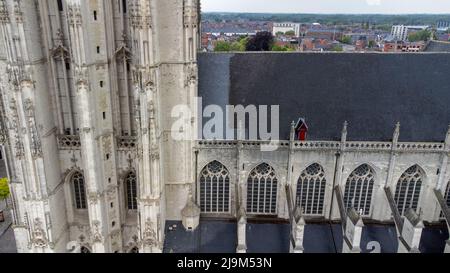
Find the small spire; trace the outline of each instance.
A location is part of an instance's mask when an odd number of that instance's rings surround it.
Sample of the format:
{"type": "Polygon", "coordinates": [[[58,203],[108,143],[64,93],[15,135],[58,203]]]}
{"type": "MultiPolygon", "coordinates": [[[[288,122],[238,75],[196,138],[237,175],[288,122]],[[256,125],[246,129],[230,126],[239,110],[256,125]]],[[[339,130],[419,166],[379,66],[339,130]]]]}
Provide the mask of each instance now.
{"type": "Polygon", "coordinates": [[[343,133],[347,133],[348,123],[346,120],[343,125],[342,133],[345,134],[343,133]]]}
{"type": "Polygon", "coordinates": [[[293,141],[295,140],[295,125],[296,125],[295,121],[292,121],[291,125],[290,136],[290,140],[293,141]]]}
{"type": "Polygon", "coordinates": [[[341,137],[341,141],[345,142],[347,138],[347,133],[348,123],[346,120],[343,125],[343,127],[341,137]]]}
{"type": "Polygon", "coordinates": [[[396,125],[393,136],[393,142],[397,143],[400,135],[400,126],[401,126],[400,122],[397,122],[396,125]]]}

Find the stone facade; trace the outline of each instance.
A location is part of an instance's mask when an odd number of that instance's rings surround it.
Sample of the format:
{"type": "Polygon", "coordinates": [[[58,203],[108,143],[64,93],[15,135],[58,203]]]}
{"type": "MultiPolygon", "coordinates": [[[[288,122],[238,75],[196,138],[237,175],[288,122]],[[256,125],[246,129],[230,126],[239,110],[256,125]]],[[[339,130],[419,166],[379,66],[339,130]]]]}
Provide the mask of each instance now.
{"type": "Polygon", "coordinates": [[[69,246],[91,252],[126,252],[138,247],[141,252],[162,252],[165,219],[180,220],[193,179],[192,167],[193,141],[175,142],[171,139],[171,109],[178,104],[190,104],[197,91],[196,55],[199,38],[199,3],[195,0],[134,0],[130,1],[70,0],[46,1],[1,0],[0,5],[0,84],[2,103],[2,140],[6,149],[14,202],[14,230],[19,252],[66,252],[69,246]],[[139,189],[134,189],[138,209],[128,209],[125,179],[130,172],[136,174],[139,189]],[[73,176],[81,172],[82,184],[73,184],[73,176]],[[77,190],[85,194],[84,198],[77,195],[77,190]],[[178,160],[184,164],[168,164],[178,160]]]}

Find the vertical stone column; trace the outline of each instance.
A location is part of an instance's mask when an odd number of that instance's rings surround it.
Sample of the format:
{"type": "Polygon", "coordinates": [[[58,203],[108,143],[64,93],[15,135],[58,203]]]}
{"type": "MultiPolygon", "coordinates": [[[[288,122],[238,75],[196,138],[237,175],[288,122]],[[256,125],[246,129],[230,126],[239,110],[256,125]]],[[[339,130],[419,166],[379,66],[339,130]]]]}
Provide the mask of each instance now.
{"type": "Polygon", "coordinates": [[[139,217],[138,218],[140,246],[140,253],[159,253],[163,251],[164,229],[165,223],[163,209],[165,200],[162,195],[164,191],[161,185],[163,181],[161,173],[161,153],[159,120],[160,116],[159,97],[160,92],[158,78],[159,69],[155,64],[155,49],[153,24],[154,20],[153,15],[154,10],[153,1],[134,0],[132,4],[131,20],[133,40],[137,46],[133,61],[135,84],[135,96],[137,108],[138,156],[138,179],[139,183],[138,202],[139,217]]]}
{"type": "Polygon", "coordinates": [[[65,229],[57,225],[65,225],[65,213],[56,214],[50,211],[50,203],[54,201],[54,194],[49,193],[58,182],[59,174],[53,171],[59,168],[58,154],[53,148],[56,144],[55,132],[51,108],[46,107],[50,99],[47,83],[47,75],[42,63],[35,61],[45,58],[43,51],[30,45],[42,42],[39,21],[39,7],[33,3],[30,9],[30,3],[16,0],[1,0],[0,5],[0,35],[5,44],[6,61],[8,65],[7,73],[1,71],[4,76],[0,80],[1,85],[9,87],[1,90],[5,105],[5,113],[10,121],[9,130],[11,157],[15,159],[11,161],[9,178],[12,184],[12,194],[18,202],[14,204],[14,216],[15,222],[13,227],[19,252],[35,252],[44,253],[61,251],[58,239],[65,229]]]}
{"type": "Polygon", "coordinates": [[[290,206],[287,207],[294,207],[295,199],[296,193],[295,195],[295,190],[293,187],[293,181],[292,174],[293,168],[292,159],[294,152],[295,131],[295,124],[294,120],[291,124],[290,135],[289,150],[288,154],[287,177],[287,181],[286,186],[287,184],[289,191],[290,189],[290,195],[292,198],[292,200],[288,200],[288,202],[291,202],[290,206]]]}
{"type": "Polygon", "coordinates": [[[245,132],[241,121],[239,119],[237,134],[237,139],[238,139],[236,147],[237,160],[236,173],[236,189],[237,197],[236,216],[239,217],[239,214],[242,208],[246,209],[247,200],[247,196],[246,181],[244,165],[243,160],[243,145],[242,141],[244,138],[245,132]]]}
{"type": "Polygon", "coordinates": [[[399,121],[396,125],[393,135],[391,151],[389,163],[387,173],[386,180],[382,184],[383,190],[379,193],[381,197],[375,200],[379,200],[378,205],[374,207],[374,218],[385,220],[389,220],[391,217],[390,209],[389,208],[389,204],[384,196],[385,196],[384,192],[384,188],[394,186],[393,179],[394,172],[396,164],[398,154],[397,150],[397,146],[400,134],[400,124],[399,121]]]}
{"type": "Polygon", "coordinates": [[[237,237],[238,239],[236,253],[247,253],[246,232],[247,219],[246,215],[245,208],[241,207],[238,214],[237,233],[237,237]]]}
{"type": "MultiPolygon", "coordinates": [[[[336,155],[337,159],[335,172],[334,176],[335,179],[334,183],[335,183],[334,187],[338,186],[341,187],[342,181],[342,176],[343,168],[345,157],[345,149],[347,138],[347,132],[348,124],[345,120],[341,134],[341,137],[340,148],[336,155]]],[[[332,210],[329,212],[330,216],[330,220],[336,219],[340,218],[339,214],[339,210],[336,198],[333,198],[333,204],[331,204],[331,206],[332,210]]],[[[334,188],[333,188],[329,190],[333,192],[334,192],[334,188]]]]}
{"type": "Polygon", "coordinates": [[[101,179],[101,165],[98,159],[104,157],[99,154],[98,143],[95,130],[96,126],[93,111],[95,107],[92,103],[92,92],[90,91],[86,53],[81,8],[83,4],[88,4],[77,0],[67,0],[68,4],[68,14],[70,38],[73,57],[73,62],[75,66],[76,94],[76,101],[79,115],[81,150],[84,174],[86,185],[88,204],[88,209],[91,233],[92,251],[96,253],[110,252],[108,245],[105,241],[108,233],[108,226],[105,205],[104,186],[101,179]]]}

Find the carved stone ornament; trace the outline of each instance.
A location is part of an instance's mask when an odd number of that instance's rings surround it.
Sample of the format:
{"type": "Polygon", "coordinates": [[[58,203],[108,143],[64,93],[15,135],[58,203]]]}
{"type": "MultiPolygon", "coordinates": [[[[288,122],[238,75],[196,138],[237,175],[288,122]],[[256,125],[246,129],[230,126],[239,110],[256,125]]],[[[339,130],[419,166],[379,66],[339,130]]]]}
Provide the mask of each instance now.
{"type": "Polygon", "coordinates": [[[91,239],[93,243],[102,243],[103,241],[103,237],[101,233],[100,222],[98,221],[94,221],[93,220],[92,225],[91,239]]]}
{"type": "Polygon", "coordinates": [[[143,232],[143,238],[142,243],[147,246],[152,246],[156,244],[157,242],[156,236],[156,232],[153,230],[151,220],[149,219],[147,219],[145,223],[145,228],[143,232]]]}
{"type": "Polygon", "coordinates": [[[6,1],[4,0],[0,0],[0,23],[10,23],[10,20],[8,10],[6,5],[6,1]]]}
{"type": "Polygon", "coordinates": [[[98,203],[101,196],[99,193],[93,192],[89,192],[88,195],[88,199],[90,204],[92,205],[96,205],[98,203]]]}
{"type": "Polygon", "coordinates": [[[42,152],[41,141],[38,132],[35,120],[34,106],[32,100],[30,99],[26,99],[24,103],[24,109],[27,115],[28,129],[30,133],[31,143],[31,149],[33,157],[36,158],[42,157],[42,152]]]}
{"type": "Polygon", "coordinates": [[[187,71],[187,76],[186,81],[187,79],[187,85],[195,85],[197,82],[198,75],[197,68],[195,64],[190,64],[187,71]]]}
{"type": "Polygon", "coordinates": [[[48,240],[47,240],[45,231],[42,226],[42,221],[38,218],[36,218],[33,224],[34,228],[31,235],[31,242],[34,247],[46,248],[48,245],[48,240]]]}

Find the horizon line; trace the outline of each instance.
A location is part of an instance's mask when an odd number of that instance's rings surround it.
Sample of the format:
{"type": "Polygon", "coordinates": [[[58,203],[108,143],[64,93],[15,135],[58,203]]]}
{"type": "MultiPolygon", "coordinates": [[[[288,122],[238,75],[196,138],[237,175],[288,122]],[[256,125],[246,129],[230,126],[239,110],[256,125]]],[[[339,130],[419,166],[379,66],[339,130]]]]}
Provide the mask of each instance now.
{"type": "Polygon", "coordinates": [[[296,15],[374,15],[395,16],[416,15],[443,15],[450,16],[450,12],[448,13],[363,13],[365,12],[359,13],[329,13],[325,12],[311,13],[304,12],[304,13],[281,12],[252,12],[230,11],[203,11],[200,13],[215,13],[242,14],[280,14],[287,15],[285,14],[296,15]]]}

